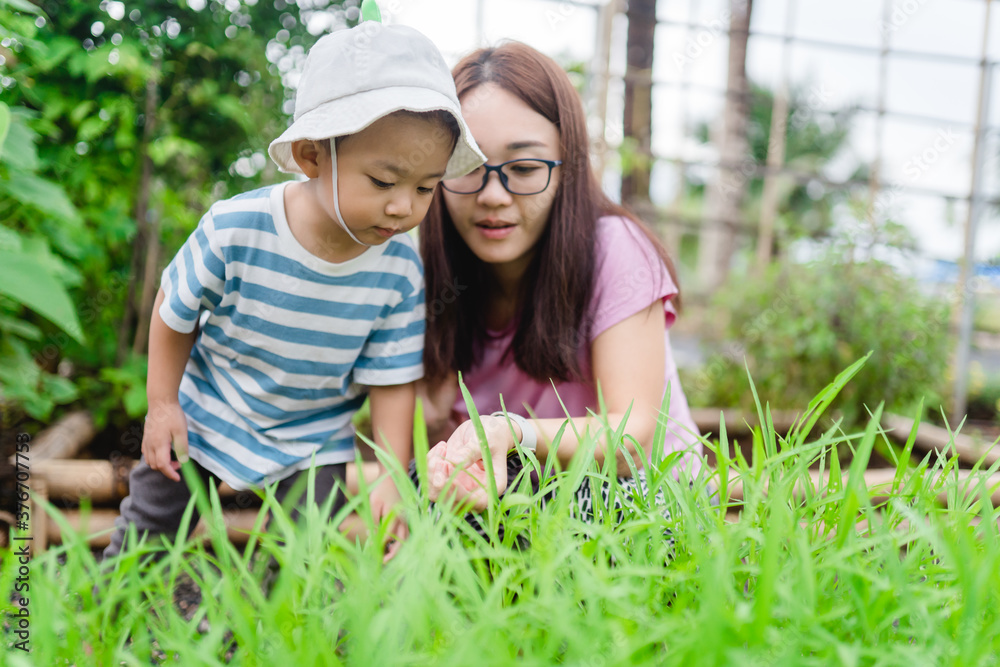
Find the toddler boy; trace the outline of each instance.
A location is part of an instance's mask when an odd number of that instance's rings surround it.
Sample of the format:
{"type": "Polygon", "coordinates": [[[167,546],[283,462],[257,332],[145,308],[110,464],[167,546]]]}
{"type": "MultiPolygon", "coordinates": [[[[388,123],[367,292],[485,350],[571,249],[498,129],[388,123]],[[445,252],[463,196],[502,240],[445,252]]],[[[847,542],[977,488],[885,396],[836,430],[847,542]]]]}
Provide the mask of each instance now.
{"type": "MultiPolygon", "coordinates": [[[[175,535],[191,493],[177,471],[188,456],[204,479],[222,480],[238,490],[275,483],[281,501],[315,461],[315,501],[321,505],[344,479],[346,461],[354,460],[352,417],[368,394],[376,443],[392,451],[405,467],[411,457],[415,381],[423,375],[424,293],[421,261],[408,232],[423,219],[438,183],[476,168],[485,161],[462,119],[451,74],[437,48],[414,29],[370,22],[322,37],[309,52],[297,90],[293,125],[269,146],[269,154],[282,171],[303,174],[307,179],[258,189],[213,205],[163,274],[150,329],[147,389],[149,406],[142,446],[143,459],[131,473],[130,488],[105,557],[118,555],[130,523],[141,533],[175,535]]],[[[389,477],[371,491],[371,507],[377,521],[400,499],[389,477]]],[[[333,503],[334,514],[344,499],[333,503]]]]}

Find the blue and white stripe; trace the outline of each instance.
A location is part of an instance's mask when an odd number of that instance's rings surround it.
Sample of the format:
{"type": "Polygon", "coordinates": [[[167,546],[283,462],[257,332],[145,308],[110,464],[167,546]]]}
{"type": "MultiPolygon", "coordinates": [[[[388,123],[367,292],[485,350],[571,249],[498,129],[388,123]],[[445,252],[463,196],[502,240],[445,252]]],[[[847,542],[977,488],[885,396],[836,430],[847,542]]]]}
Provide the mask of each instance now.
{"type": "Polygon", "coordinates": [[[421,261],[410,236],[399,235],[347,262],[332,264],[309,253],[295,239],[284,216],[283,184],[251,192],[214,204],[162,275],[165,298],[159,313],[168,326],[183,334],[200,329],[180,387],[180,401],[187,417],[191,457],[237,489],[258,486],[281,479],[315,462],[321,465],[354,460],[351,418],[364,400],[365,387],[404,384],[423,377],[424,293],[421,261]]]}

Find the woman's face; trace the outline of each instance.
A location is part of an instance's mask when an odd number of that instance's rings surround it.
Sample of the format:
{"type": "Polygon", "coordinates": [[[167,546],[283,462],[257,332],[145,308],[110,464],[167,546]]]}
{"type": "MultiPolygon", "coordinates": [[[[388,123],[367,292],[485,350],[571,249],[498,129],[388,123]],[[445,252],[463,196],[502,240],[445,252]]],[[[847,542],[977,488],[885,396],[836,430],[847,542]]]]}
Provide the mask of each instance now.
{"type": "MultiPolygon", "coordinates": [[[[513,195],[504,188],[496,172],[490,173],[486,186],[478,193],[462,195],[444,190],[445,203],[458,232],[476,256],[497,269],[513,269],[517,276],[527,268],[538,240],[545,228],[560,181],[560,167],[552,168],[550,184],[542,193],[531,195],[513,195]]],[[[487,165],[497,165],[511,160],[529,158],[560,161],[560,137],[557,127],[513,94],[493,84],[485,84],[465,93],[462,99],[462,113],[475,140],[487,158],[487,165]]]]}

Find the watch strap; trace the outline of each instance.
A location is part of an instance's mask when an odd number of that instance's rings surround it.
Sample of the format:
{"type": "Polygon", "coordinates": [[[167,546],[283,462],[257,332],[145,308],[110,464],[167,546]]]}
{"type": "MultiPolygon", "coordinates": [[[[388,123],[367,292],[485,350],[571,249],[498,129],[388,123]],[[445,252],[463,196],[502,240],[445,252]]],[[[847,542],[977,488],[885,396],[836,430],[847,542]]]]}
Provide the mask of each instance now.
{"type": "Polygon", "coordinates": [[[522,435],[520,445],[522,449],[536,451],[538,438],[537,432],[534,426],[529,419],[515,413],[499,411],[492,413],[492,416],[508,419],[512,422],[518,424],[522,435]]]}

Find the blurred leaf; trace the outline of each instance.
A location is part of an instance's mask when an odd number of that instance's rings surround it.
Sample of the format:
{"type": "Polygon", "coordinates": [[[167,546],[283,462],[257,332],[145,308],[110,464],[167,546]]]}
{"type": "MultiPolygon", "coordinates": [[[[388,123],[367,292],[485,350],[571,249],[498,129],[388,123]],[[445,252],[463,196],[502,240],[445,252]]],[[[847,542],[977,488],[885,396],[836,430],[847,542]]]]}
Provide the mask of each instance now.
{"type": "Polygon", "coordinates": [[[38,366],[24,342],[20,339],[7,336],[0,340],[0,387],[4,400],[19,405],[31,418],[46,421],[57,403],[68,403],[76,398],[77,390],[71,381],[45,372],[38,366]]]}
{"type": "Polygon", "coordinates": [[[27,0],[0,0],[0,6],[6,7],[11,9],[36,15],[40,15],[43,13],[39,7],[27,0]]]}
{"type": "Polygon", "coordinates": [[[21,245],[21,253],[29,260],[35,262],[40,269],[56,278],[61,284],[67,287],[75,287],[79,285],[82,278],[79,270],[69,264],[60,257],[52,252],[50,245],[44,238],[36,237],[23,238],[21,245]]]}
{"type": "Polygon", "coordinates": [[[754,407],[747,381],[734,371],[744,355],[761,397],[779,410],[802,406],[847,364],[871,351],[871,359],[829,407],[842,412],[848,427],[867,417],[864,407],[885,402],[888,409],[903,410],[923,397],[932,411],[940,402],[949,355],[948,305],[887,265],[877,262],[852,262],[835,252],[812,263],[775,265],[762,277],[735,276],[715,298],[713,316],[718,324],[710,334],[722,350],[737,350],[733,355],[717,353],[707,361],[705,369],[684,383],[694,404],[754,407]]]}
{"type": "Polygon", "coordinates": [[[228,117],[238,123],[244,130],[248,132],[252,130],[252,120],[245,107],[238,98],[228,95],[216,97],[214,104],[217,111],[228,117]]]}
{"type": "Polygon", "coordinates": [[[12,298],[47,318],[82,344],[85,339],[72,302],[64,287],[52,276],[40,268],[37,263],[20,253],[0,251],[0,292],[12,298]]]}
{"type": "Polygon", "coordinates": [[[194,159],[200,157],[205,151],[204,147],[192,141],[176,136],[169,136],[157,140],[149,146],[149,156],[157,166],[162,166],[175,157],[182,156],[194,159]]]}
{"type": "Polygon", "coordinates": [[[95,105],[94,100],[85,100],[77,104],[70,113],[69,116],[70,121],[76,124],[80,124],[88,116],[95,105]]]}
{"type": "Polygon", "coordinates": [[[0,314],[0,331],[11,336],[16,336],[25,340],[40,340],[42,336],[40,329],[32,324],[24,321],[20,319],[0,314]]]}
{"type": "Polygon", "coordinates": [[[60,186],[43,178],[27,173],[14,171],[5,182],[0,182],[0,191],[4,191],[12,198],[37,210],[68,221],[80,222],[80,215],[60,186]]]}
{"type": "Polygon", "coordinates": [[[78,394],[77,390],[73,383],[69,380],[60,376],[46,373],[42,377],[42,388],[50,399],[57,404],[63,404],[75,400],[78,394]]]}
{"type": "Polygon", "coordinates": [[[92,115],[84,119],[80,124],[78,131],[78,140],[88,142],[101,135],[106,131],[110,124],[110,119],[106,120],[97,115],[92,115]]]}
{"type": "MultiPolygon", "coordinates": [[[[39,162],[34,140],[34,134],[24,122],[25,115],[16,113],[24,110],[14,110],[10,115],[10,121],[0,160],[7,164],[12,168],[33,171],[39,168],[39,162]]],[[[13,111],[8,108],[8,112],[13,111]]]]}
{"type": "Polygon", "coordinates": [[[11,115],[9,107],[0,100],[0,158],[2,158],[4,145],[11,123],[11,115]]]}
{"type": "Polygon", "coordinates": [[[21,235],[15,230],[4,226],[0,226],[0,250],[6,250],[15,252],[21,250],[23,243],[21,235]]]}
{"type": "Polygon", "coordinates": [[[132,385],[123,396],[123,403],[129,417],[136,418],[143,416],[147,411],[147,398],[145,384],[138,383],[132,385]]]}
{"type": "Polygon", "coordinates": [[[34,60],[34,65],[39,71],[47,72],[59,66],[74,52],[81,50],[81,46],[78,40],[68,37],[58,37],[44,44],[38,55],[34,60]]]}

